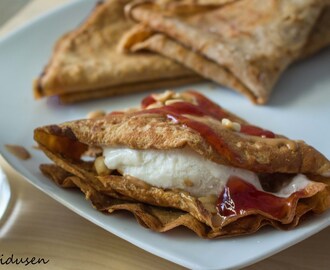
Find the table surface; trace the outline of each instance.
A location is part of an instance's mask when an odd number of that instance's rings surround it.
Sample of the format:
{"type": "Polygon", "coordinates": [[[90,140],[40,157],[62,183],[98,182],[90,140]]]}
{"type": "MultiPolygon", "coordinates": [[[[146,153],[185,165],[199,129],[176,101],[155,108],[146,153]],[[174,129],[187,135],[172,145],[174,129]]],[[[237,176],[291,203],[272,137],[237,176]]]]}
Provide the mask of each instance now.
{"type": "MultiPolygon", "coordinates": [[[[0,221],[0,269],[23,269],[21,265],[2,265],[1,260],[14,254],[15,258],[23,258],[30,257],[43,258],[50,261],[46,264],[29,265],[30,269],[147,269],[184,269],[179,266],[148,253],[87,221],[52,199],[28,183],[17,173],[0,157],[0,164],[8,177],[12,191],[13,198],[4,219],[0,221]]],[[[274,270],[279,269],[329,269],[330,261],[330,226],[319,233],[300,243],[258,263],[246,268],[247,270],[262,269],[274,270]]],[[[4,25],[0,27],[0,37],[38,15],[70,0],[34,0],[30,2],[4,25]]]]}

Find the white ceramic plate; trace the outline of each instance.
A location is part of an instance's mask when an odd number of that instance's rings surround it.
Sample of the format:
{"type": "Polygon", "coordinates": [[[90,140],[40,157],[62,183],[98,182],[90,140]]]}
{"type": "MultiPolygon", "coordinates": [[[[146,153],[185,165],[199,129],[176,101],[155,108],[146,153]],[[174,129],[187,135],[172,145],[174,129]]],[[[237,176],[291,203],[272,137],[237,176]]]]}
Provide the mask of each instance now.
{"type": "Polygon", "coordinates": [[[7,209],[11,196],[10,187],[6,176],[1,167],[0,168],[0,222],[7,209]]]}
{"type": "MultiPolygon", "coordinates": [[[[43,154],[31,148],[34,144],[32,137],[34,128],[42,125],[61,122],[85,117],[88,112],[96,108],[108,110],[113,110],[138,104],[144,93],[70,106],[60,106],[51,100],[34,101],[32,95],[32,81],[39,73],[49,58],[54,41],[64,32],[73,28],[85,18],[94,5],[94,1],[78,1],[39,18],[12,34],[0,40],[0,94],[0,121],[1,125],[0,140],[0,151],[9,163],[23,175],[28,181],[53,198],[82,216],[108,231],[154,254],[189,268],[200,269],[220,269],[239,268],[253,263],[282,250],[316,233],[330,224],[330,212],[324,214],[306,222],[294,230],[286,232],[270,229],[264,229],[254,235],[209,241],[200,239],[186,229],[178,229],[163,234],[151,232],[137,224],[132,216],[122,214],[108,216],[95,211],[81,194],[61,189],[40,174],[38,165],[47,161],[43,154]],[[33,158],[27,161],[21,161],[7,153],[4,147],[6,143],[23,145],[32,152],[33,158]]],[[[330,50],[326,50],[313,58],[298,64],[288,70],[278,83],[269,105],[263,107],[250,104],[246,99],[235,93],[209,84],[202,84],[185,87],[204,91],[206,95],[225,107],[254,123],[296,139],[302,139],[323,152],[326,156],[330,157],[329,123],[330,109],[329,103],[330,95],[330,50]]]]}

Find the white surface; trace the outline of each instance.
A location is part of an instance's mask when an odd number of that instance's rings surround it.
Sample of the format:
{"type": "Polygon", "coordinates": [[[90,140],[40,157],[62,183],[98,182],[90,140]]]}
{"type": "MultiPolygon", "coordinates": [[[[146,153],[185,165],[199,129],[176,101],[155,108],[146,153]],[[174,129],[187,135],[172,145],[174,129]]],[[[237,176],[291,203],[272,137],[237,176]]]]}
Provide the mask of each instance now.
{"type": "Polygon", "coordinates": [[[11,195],[10,188],[7,178],[3,171],[1,167],[0,168],[0,221],[6,210],[7,209],[10,199],[11,195]]]}
{"type": "Polygon", "coordinates": [[[164,188],[177,188],[185,190],[198,197],[207,196],[212,194],[217,195],[221,193],[230,176],[237,176],[245,180],[260,189],[261,187],[257,175],[250,171],[229,166],[221,165],[206,159],[187,147],[186,149],[158,150],[149,149],[147,150],[138,150],[126,148],[104,148],[103,152],[105,165],[110,169],[117,169],[124,175],[129,175],[145,181],[154,186],[164,188]],[[187,178],[193,185],[189,187],[184,183],[187,178]]]}
{"type": "MultiPolygon", "coordinates": [[[[302,240],[326,227],[330,224],[330,211],[306,222],[296,229],[287,232],[265,229],[253,235],[212,241],[200,239],[186,229],[177,229],[165,234],[154,233],[142,227],[129,215],[121,214],[106,216],[94,210],[81,194],[59,188],[43,176],[38,169],[39,164],[47,161],[43,154],[33,148],[33,129],[38,126],[86,117],[88,112],[95,109],[115,110],[137,104],[144,94],[139,94],[100,101],[64,107],[56,104],[53,99],[38,101],[33,100],[32,91],[32,81],[41,71],[48,59],[54,42],[62,33],[80,23],[93,6],[93,1],[80,1],[67,6],[39,19],[0,41],[0,77],[1,81],[0,118],[1,127],[0,138],[0,151],[10,164],[25,176],[27,180],[49,195],[77,213],[107,230],[152,253],[187,267],[197,269],[224,269],[242,267],[262,259],[302,240]],[[4,143],[24,145],[34,157],[27,161],[20,161],[6,152],[4,148],[4,143]]],[[[330,51],[328,50],[311,59],[300,63],[291,68],[282,77],[268,106],[254,106],[238,94],[227,90],[221,90],[207,84],[194,85],[194,89],[203,90],[206,95],[225,107],[254,123],[276,132],[283,133],[292,138],[302,139],[323,152],[326,156],[330,158],[329,122],[330,108],[329,103],[330,91],[330,51]]]]}
{"type": "MultiPolygon", "coordinates": [[[[111,170],[118,170],[121,174],[135,177],[151,185],[162,188],[181,189],[190,192],[193,196],[201,197],[211,195],[217,195],[221,193],[228,180],[232,176],[236,176],[248,182],[258,189],[263,191],[257,175],[251,171],[215,163],[206,159],[189,148],[182,149],[162,150],[146,149],[148,150],[139,150],[122,147],[103,147],[104,164],[111,170]],[[185,182],[188,179],[193,186],[188,186],[185,182]]],[[[299,174],[292,178],[292,181],[275,193],[271,193],[279,197],[288,197],[293,193],[306,187],[309,181],[305,175],[299,174]]]]}

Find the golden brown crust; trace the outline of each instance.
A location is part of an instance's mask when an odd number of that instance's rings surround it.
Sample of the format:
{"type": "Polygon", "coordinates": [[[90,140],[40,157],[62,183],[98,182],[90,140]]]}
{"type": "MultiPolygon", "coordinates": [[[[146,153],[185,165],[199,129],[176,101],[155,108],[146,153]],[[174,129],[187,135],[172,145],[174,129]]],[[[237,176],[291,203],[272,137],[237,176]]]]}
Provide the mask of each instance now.
{"type": "Polygon", "coordinates": [[[162,34],[156,34],[148,27],[142,24],[139,24],[126,33],[119,44],[119,48],[124,51],[128,51],[135,52],[147,49],[165,56],[187,67],[206,78],[230,88],[238,91],[248,97],[252,102],[256,102],[257,97],[229,71],[204,57],[199,54],[188,49],[171,39],[162,34]]]}
{"type": "MultiPolygon", "coordinates": [[[[144,23],[156,31],[164,33],[193,51],[199,53],[229,71],[240,80],[250,92],[250,97],[254,96],[257,103],[265,103],[268,99],[272,88],[279,76],[289,64],[298,58],[322,9],[324,3],[316,0],[307,0],[299,2],[281,1],[266,1],[255,0],[251,1],[239,1],[207,11],[203,8],[198,15],[195,11],[190,15],[180,16],[174,12],[172,13],[155,4],[148,1],[133,3],[127,6],[128,13],[134,19],[144,23]]],[[[327,44],[325,37],[322,42],[318,42],[319,45],[309,51],[314,51],[327,44]]],[[[228,78],[219,79],[224,85],[228,84],[228,78]]],[[[181,63],[181,57],[171,56],[181,63]]],[[[157,52],[162,51],[158,47],[157,52]]]]}
{"type": "Polygon", "coordinates": [[[311,32],[307,43],[304,47],[300,56],[300,58],[305,58],[311,56],[327,46],[329,46],[330,42],[330,4],[327,5],[322,11],[311,32]]]}
{"type": "MultiPolygon", "coordinates": [[[[92,164],[75,159],[76,152],[68,147],[62,149],[55,145],[63,142],[60,137],[64,134],[71,134],[71,132],[65,129],[60,131],[57,127],[52,126],[50,130],[57,132],[58,139],[52,137],[48,138],[37,133],[35,138],[39,144],[41,150],[60,167],[70,173],[82,179],[84,179],[97,190],[103,193],[116,198],[131,198],[135,200],[159,206],[176,208],[188,212],[199,220],[214,228],[230,223],[234,219],[213,219],[213,215],[203,205],[199,200],[182,191],[168,191],[145,184],[131,177],[114,175],[104,176],[97,176],[92,164]]],[[[311,196],[324,189],[324,184],[314,184],[310,189],[306,189],[306,193],[311,196]]],[[[294,204],[291,212],[282,223],[289,224],[294,217],[294,210],[295,206],[294,204]]],[[[327,178],[317,177],[311,175],[309,178],[324,182],[325,181],[330,182],[327,178]]],[[[330,204],[330,200],[326,203],[330,204]]],[[[57,183],[59,181],[55,179],[57,183]]]]}
{"type": "MultiPolygon", "coordinates": [[[[123,33],[131,27],[133,23],[126,19],[123,11],[124,5],[130,2],[129,0],[110,0],[96,6],[93,12],[85,22],[75,30],[63,36],[56,44],[53,55],[50,61],[44,71],[34,84],[34,89],[35,97],[38,98],[45,96],[58,95],[69,95],[76,92],[89,91],[93,92],[96,89],[107,88],[107,95],[109,96],[113,90],[116,95],[121,86],[125,86],[123,91],[135,91],[135,88],[128,86],[137,83],[157,83],[158,80],[162,82],[184,78],[190,78],[194,76],[193,72],[161,56],[153,54],[143,53],[135,55],[127,55],[119,53],[116,48],[119,41],[123,33]]],[[[89,94],[92,96],[99,94],[89,94]]]]}
{"type": "MultiPolygon", "coordinates": [[[[60,183],[65,183],[69,180],[84,193],[87,199],[91,200],[95,208],[106,213],[111,213],[118,210],[124,210],[133,213],[136,218],[141,225],[157,232],[165,232],[180,226],[184,226],[195,232],[198,236],[210,239],[220,237],[226,237],[253,233],[266,225],[271,225],[276,228],[283,229],[289,229],[296,226],[301,218],[312,212],[322,212],[330,206],[329,189],[321,191],[323,194],[305,199],[301,199],[297,205],[297,208],[292,210],[290,220],[290,222],[283,224],[282,222],[257,214],[248,215],[232,222],[227,222],[226,226],[214,228],[207,225],[205,221],[201,222],[191,214],[171,208],[165,208],[132,201],[123,200],[113,196],[106,195],[102,189],[96,189],[86,178],[84,179],[68,174],[59,167],[55,165],[43,165],[41,168],[44,174],[50,176],[59,186],[66,187],[60,183]]],[[[156,197],[165,200],[169,205],[172,201],[172,208],[176,198],[171,196],[163,197],[159,192],[165,192],[160,189],[155,188],[158,194],[156,197]]],[[[130,184],[132,188],[138,188],[132,181],[130,184]]],[[[168,192],[176,195],[180,192],[168,192]]],[[[144,193],[140,189],[138,193],[144,193]]],[[[128,189],[123,189],[126,193],[128,189]]],[[[199,201],[195,199],[195,204],[199,201]]],[[[150,199],[149,203],[153,203],[150,199]]]]}
{"type": "Polygon", "coordinates": [[[58,185],[64,188],[75,188],[76,186],[73,181],[74,176],[65,170],[63,169],[59,169],[59,167],[55,165],[51,164],[41,164],[40,167],[41,172],[46,176],[51,179],[58,185]]]}
{"type": "Polygon", "coordinates": [[[213,149],[198,132],[184,126],[172,122],[165,117],[151,114],[137,116],[126,114],[108,116],[101,119],[92,119],[69,122],[60,125],[38,128],[35,132],[35,138],[39,143],[43,141],[39,139],[41,134],[60,136],[66,133],[74,134],[78,141],[86,145],[103,146],[113,146],[124,145],[131,148],[138,149],[165,149],[182,148],[188,146],[198,153],[206,158],[218,163],[234,166],[262,173],[262,172],[269,173],[277,172],[288,173],[301,173],[324,174],[330,170],[330,163],[326,158],[312,147],[301,141],[294,141],[283,138],[269,139],[246,135],[223,128],[221,124],[207,119],[200,119],[200,121],[212,127],[219,136],[225,141],[231,155],[228,156],[225,152],[220,154],[213,149]]]}
{"type": "MultiPolygon", "coordinates": [[[[143,226],[159,232],[165,232],[179,226],[184,226],[189,228],[201,237],[206,237],[207,228],[205,224],[192,217],[191,215],[185,212],[173,209],[163,208],[147,205],[135,202],[129,202],[119,199],[111,198],[98,191],[91,185],[82,179],[77,177],[73,177],[75,186],[79,188],[93,204],[94,207],[102,212],[109,213],[120,210],[124,210],[132,212],[135,216],[139,223],[143,226]]],[[[40,168],[45,175],[51,176],[50,178],[55,181],[55,177],[62,180],[55,182],[63,187],[67,187],[60,184],[65,182],[65,178],[60,178],[67,173],[62,169],[55,165],[44,165],[40,168]],[[56,171],[58,175],[51,173],[56,171]]]]}
{"type": "MultiPolygon", "coordinates": [[[[286,229],[296,226],[302,217],[311,212],[321,213],[330,207],[330,178],[321,175],[330,172],[330,162],[313,148],[300,141],[293,141],[277,135],[273,138],[264,138],[244,134],[225,127],[217,117],[193,116],[193,120],[210,128],[225,142],[225,147],[215,150],[198,131],[175,121],[171,121],[164,115],[153,113],[147,113],[143,109],[112,114],[101,117],[64,123],[64,124],[41,127],[35,130],[34,137],[40,148],[58,167],[41,166],[41,170],[61,186],[78,186],[99,210],[109,212],[117,210],[127,210],[133,213],[141,224],[156,231],[165,231],[181,225],[187,226],[200,236],[210,238],[240,234],[251,233],[268,224],[278,228],[286,229]],[[94,164],[80,159],[89,147],[98,148],[117,145],[138,149],[168,149],[189,147],[206,158],[219,163],[247,169],[259,173],[266,173],[267,181],[273,181],[272,173],[279,173],[284,177],[283,173],[310,173],[308,177],[312,180],[299,194],[293,196],[286,214],[282,216],[276,216],[262,210],[253,208],[244,210],[235,215],[221,216],[216,209],[217,198],[195,197],[185,191],[174,189],[164,189],[153,186],[131,176],[123,175],[116,171],[108,171],[106,175],[100,173],[94,164]]],[[[206,102],[197,92],[187,92],[179,94],[165,92],[161,95],[153,95],[154,99],[165,103],[173,97],[185,100],[185,105],[206,102]]],[[[239,124],[248,125],[245,121],[227,111],[216,111],[239,124]]],[[[216,112],[212,104],[208,104],[212,112],[216,112]]]]}
{"type": "Polygon", "coordinates": [[[203,81],[204,79],[196,75],[191,75],[193,76],[177,77],[170,79],[163,79],[165,80],[158,79],[154,81],[139,82],[130,84],[122,84],[124,85],[106,87],[101,89],[95,89],[92,91],[84,91],[68,93],[63,94],[59,95],[59,99],[60,103],[64,104],[68,104],[85,101],[89,100],[98,99],[120,95],[126,95],[134,92],[135,93],[141,92],[149,90],[160,89],[166,87],[176,87],[189,84],[203,81]]]}
{"type": "MultiPolygon", "coordinates": [[[[126,32],[118,46],[120,50],[127,52],[135,52],[143,50],[149,50],[165,56],[193,70],[204,77],[225,86],[238,91],[247,97],[253,102],[256,103],[257,97],[230,72],[214,62],[193,51],[188,49],[166,35],[155,32],[145,24],[138,24],[130,29],[132,30],[126,32]]],[[[306,44],[301,51],[299,58],[304,58],[309,57],[330,44],[330,7],[325,7],[313,28],[306,44]]]]}

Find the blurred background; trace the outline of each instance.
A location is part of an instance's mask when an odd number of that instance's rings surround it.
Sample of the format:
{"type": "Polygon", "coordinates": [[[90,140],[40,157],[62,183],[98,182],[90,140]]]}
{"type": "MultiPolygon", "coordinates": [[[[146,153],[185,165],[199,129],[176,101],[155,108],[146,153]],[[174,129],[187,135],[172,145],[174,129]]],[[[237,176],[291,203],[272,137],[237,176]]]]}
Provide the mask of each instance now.
{"type": "Polygon", "coordinates": [[[0,0],[0,35],[1,37],[4,33],[8,33],[12,31],[16,28],[21,26],[22,23],[25,23],[41,13],[46,12],[65,3],[72,1],[70,0],[0,0]]]}
{"type": "MultiPolygon", "coordinates": [[[[14,15],[21,9],[31,1],[29,0],[0,0],[0,27],[14,15]]],[[[48,0],[44,0],[46,1],[48,0]]]]}

